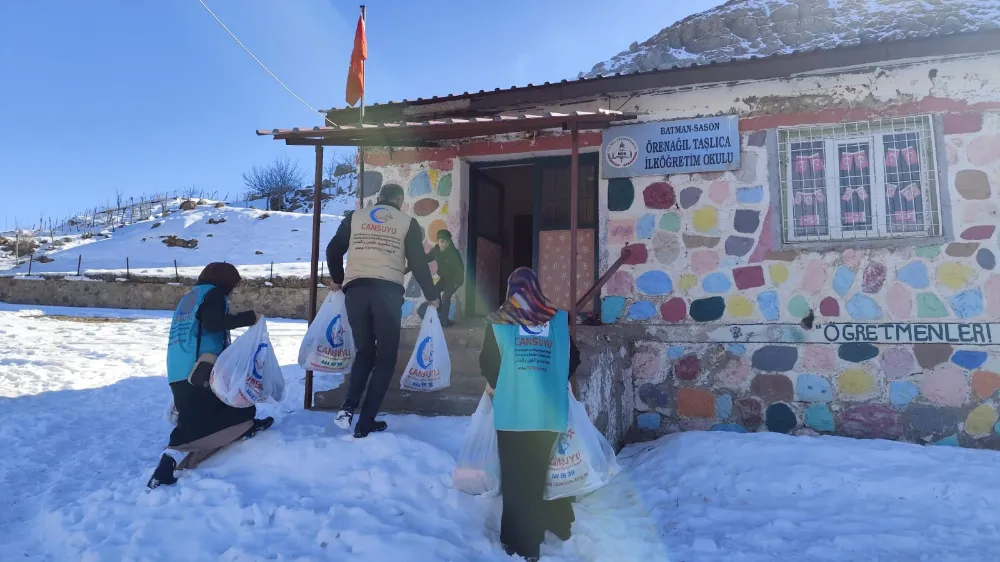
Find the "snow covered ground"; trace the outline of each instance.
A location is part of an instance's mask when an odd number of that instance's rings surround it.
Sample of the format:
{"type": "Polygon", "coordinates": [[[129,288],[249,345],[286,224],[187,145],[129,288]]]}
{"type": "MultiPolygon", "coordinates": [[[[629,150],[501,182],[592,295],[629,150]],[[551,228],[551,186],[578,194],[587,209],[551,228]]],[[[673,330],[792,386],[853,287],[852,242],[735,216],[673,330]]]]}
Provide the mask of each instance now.
{"type": "MultiPolygon", "coordinates": [[[[262,211],[253,207],[216,207],[210,202],[190,211],[181,211],[174,204],[166,216],[157,216],[112,230],[106,228],[92,237],[84,238],[78,234],[62,237],[56,234],[61,246],[50,250],[44,248],[35,254],[36,259],[44,255],[53,260],[49,263],[32,263],[31,274],[76,274],[79,260],[83,275],[108,273],[125,274],[127,264],[133,275],[171,277],[178,273],[182,276],[196,277],[204,266],[213,261],[227,261],[237,266],[244,277],[269,277],[273,271],[274,276],[308,277],[311,248],[312,214],[262,211]],[[198,242],[195,248],[170,247],[163,241],[170,236],[198,242]]],[[[323,214],[321,229],[321,252],[340,224],[341,215],[323,214]]],[[[9,254],[0,263],[0,275],[22,275],[28,272],[27,262],[15,267],[9,254]]],[[[336,209],[342,212],[344,206],[337,204],[336,209]]]]}
{"type": "MultiPolygon", "coordinates": [[[[302,412],[302,371],[293,364],[305,326],[300,321],[269,321],[269,329],[291,391],[285,403],[260,408],[278,419],[273,428],[252,441],[235,445],[181,478],[176,486],[149,491],[144,486],[170,428],[161,416],[168,393],[163,363],[169,318],[163,313],[48,308],[41,310],[0,304],[0,560],[124,560],[245,561],[254,560],[473,561],[508,560],[497,542],[498,500],[471,498],[453,490],[449,481],[467,419],[387,416],[391,431],[358,441],[330,427],[330,414],[302,412]]],[[[687,433],[627,448],[621,455],[624,470],[611,485],[579,501],[573,540],[563,545],[552,542],[543,546],[544,561],[666,561],[671,562],[992,560],[1000,543],[1000,456],[992,452],[824,437],[816,438],[763,434],[687,433]]]]}

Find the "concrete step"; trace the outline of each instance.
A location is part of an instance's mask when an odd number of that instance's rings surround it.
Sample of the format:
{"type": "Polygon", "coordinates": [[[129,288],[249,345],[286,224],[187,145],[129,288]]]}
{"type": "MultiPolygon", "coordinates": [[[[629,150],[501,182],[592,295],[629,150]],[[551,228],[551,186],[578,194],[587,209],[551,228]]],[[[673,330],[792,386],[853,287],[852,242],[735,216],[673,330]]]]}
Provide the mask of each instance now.
{"type": "MultiPolygon", "coordinates": [[[[400,389],[401,373],[395,373],[382,404],[382,411],[396,413],[410,413],[424,415],[446,415],[463,416],[470,415],[474,412],[485,389],[485,379],[478,373],[453,373],[450,387],[432,392],[417,392],[400,389]]],[[[335,390],[315,392],[314,397],[314,407],[319,410],[336,410],[340,408],[346,395],[348,385],[346,381],[335,390]]]]}

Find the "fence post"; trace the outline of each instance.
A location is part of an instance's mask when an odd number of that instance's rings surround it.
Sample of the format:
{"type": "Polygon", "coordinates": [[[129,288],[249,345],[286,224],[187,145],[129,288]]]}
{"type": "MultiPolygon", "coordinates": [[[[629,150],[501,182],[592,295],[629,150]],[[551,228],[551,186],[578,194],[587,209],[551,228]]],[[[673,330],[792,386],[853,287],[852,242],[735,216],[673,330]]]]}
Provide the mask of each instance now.
{"type": "Polygon", "coordinates": [[[82,267],[82,255],[78,255],[78,260],[77,277],[81,277],[82,267]]]}
{"type": "Polygon", "coordinates": [[[177,263],[177,262],[176,258],[174,261],[175,273],[175,281],[178,282],[179,282],[179,275],[177,263]]]}
{"type": "Polygon", "coordinates": [[[273,260],[270,264],[270,281],[273,282],[273,260]]]}
{"type": "Polygon", "coordinates": [[[29,257],[28,275],[30,276],[32,272],[32,264],[34,260],[34,254],[32,253],[29,257]]]}
{"type": "Polygon", "coordinates": [[[126,279],[130,279],[130,268],[129,257],[126,257],[126,279]]]}

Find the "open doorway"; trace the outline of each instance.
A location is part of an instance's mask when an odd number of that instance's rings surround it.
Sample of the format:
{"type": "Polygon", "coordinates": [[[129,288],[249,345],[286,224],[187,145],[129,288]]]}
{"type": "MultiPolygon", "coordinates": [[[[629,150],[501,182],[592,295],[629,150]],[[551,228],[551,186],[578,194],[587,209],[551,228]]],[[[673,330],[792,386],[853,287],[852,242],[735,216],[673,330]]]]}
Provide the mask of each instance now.
{"type": "MultiPolygon", "coordinates": [[[[470,191],[469,249],[467,315],[479,318],[494,310],[505,297],[507,277],[518,267],[532,267],[538,274],[543,290],[557,307],[568,310],[573,302],[569,297],[570,235],[570,157],[551,157],[517,161],[477,164],[472,167],[470,191]]],[[[580,155],[579,183],[577,265],[577,297],[582,296],[596,280],[597,154],[580,155]]],[[[585,311],[593,313],[593,305],[588,305],[585,311]]]]}

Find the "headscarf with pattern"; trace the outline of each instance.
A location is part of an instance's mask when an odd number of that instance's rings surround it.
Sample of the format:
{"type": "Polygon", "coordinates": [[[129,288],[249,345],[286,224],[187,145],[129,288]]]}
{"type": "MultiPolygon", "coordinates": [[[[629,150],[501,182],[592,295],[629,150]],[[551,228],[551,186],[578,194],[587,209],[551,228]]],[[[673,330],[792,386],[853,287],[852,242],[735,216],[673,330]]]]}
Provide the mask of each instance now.
{"type": "Polygon", "coordinates": [[[523,326],[535,326],[550,321],[558,311],[542,293],[538,279],[534,271],[526,267],[522,267],[515,270],[508,279],[507,299],[500,307],[487,318],[487,322],[494,324],[515,324],[523,326]]]}

